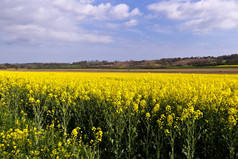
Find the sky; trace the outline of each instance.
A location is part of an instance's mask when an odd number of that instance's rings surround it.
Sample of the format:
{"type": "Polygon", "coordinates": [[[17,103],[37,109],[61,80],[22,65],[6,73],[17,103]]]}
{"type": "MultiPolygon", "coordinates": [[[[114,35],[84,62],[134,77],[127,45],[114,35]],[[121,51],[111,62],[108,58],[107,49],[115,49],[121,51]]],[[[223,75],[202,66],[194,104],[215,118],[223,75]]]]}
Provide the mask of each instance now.
{"type": "Polygon", "coordinates": [[[238,53],[238,0],[0,0],[0,63],[18,63],[41,62],[66,62],[70,63],[85,60],[106,60],[111,61],[142,60],[149,60],[173,57],[210,56],[218,56],[238,53]]]}

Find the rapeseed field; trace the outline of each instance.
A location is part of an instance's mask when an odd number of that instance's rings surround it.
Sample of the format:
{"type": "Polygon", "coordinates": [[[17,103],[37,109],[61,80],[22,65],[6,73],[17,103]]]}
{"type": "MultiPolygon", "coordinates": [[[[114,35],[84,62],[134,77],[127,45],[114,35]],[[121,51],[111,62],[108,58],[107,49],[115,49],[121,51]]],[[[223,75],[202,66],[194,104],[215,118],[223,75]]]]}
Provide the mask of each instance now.
{"type": "Polygon", "coordinates": [[[91,158],[157,158],[186,159],[199,158],[203,159],[210,158],[238,158],[238,128],[237,124],[238,116],[238,75],[168,74],[132,73],[81,73],[9,72],[0,72],[0,158],[91,158]]]}

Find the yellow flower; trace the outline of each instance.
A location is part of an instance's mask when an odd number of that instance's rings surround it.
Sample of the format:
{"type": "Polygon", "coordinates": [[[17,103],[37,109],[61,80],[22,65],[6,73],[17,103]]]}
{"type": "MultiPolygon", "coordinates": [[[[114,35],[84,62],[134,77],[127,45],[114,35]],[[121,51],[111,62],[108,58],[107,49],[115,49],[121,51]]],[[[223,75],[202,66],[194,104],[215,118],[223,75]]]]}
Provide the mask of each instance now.
{"type": "Polygon", "coordinates": [[[145,100],[141,100],[143,101],[140,101],[140,105],[143,107],[147,106],[146,105],[146,101],[145,100]]]}
{"type": "Polygon", "coordinates": [[[234,126],[238,123],[237,122],[233,115],[229,115],[228,117],[228,121],[230,125],[230,126],[234,126]]]}
{"type": "Polygon", "coordinates": [[[93,144],[94,140],[91,139],[90,142],[90,144],[93,144]]]}
{"type": "Polygon", "coordinates": [[[61,147],[62,146],[62,142],[59,142],[58,145],[58,147],[61,147]]]}
{"type": "Polygon", "coordinates": [[[229,116],[230,115],[234,115],[238,113],[237,112],[234,108],[229,108],[228,111],[229,116]]]}
{"type": "Polygon", "coordinates": [[[166,135],[170,134],[170,131],[167,129],[165,129],[164,132],[166,135]]]}
{"type": "Polygon", "coordinates": [[[92,127],[92,131],[96,131],[96,128],[94,127],[92,127]]]}
{"type": "Polygon", "coordinates": [[[168,126],[172,126],[173,123],[173,119],[172,115],[168,115],[167,120],[167,124],[168,126]]]}
{"type": "Polygon", "coordinates": [[[38,100],[35,101],[36,104],[39,104],[40,102],[39,98],[38,100]]]}
{"type": "Polygon", "coordinates": [[[158,111],[160,107],[160,105],[158,104],[156,104],[153,109],[152,112],[154,113],[158,112],[158,111]]]}
{"type": "Polygon", "coordinates": [[[166,111],[167,113],[171,113],[171,106],[169,105],[166,106],[166,111]]]}
{"type": "Polygon", "coordinates": [[[35,98],[30,97],[29,100],[32,104],[35,100],[33,99],[35,98]]]}
{"type": "Polygon", "coordinates": [[[139,107],[138,104],[135,103],[133,106],[133,110],[136,112],[137,112],[139,107]]]}
{"type": "Polygon", "coordinates": [[[151,115],[150,114],[148,111],[146,114],[146,119],[149,119],[151,115]]]}

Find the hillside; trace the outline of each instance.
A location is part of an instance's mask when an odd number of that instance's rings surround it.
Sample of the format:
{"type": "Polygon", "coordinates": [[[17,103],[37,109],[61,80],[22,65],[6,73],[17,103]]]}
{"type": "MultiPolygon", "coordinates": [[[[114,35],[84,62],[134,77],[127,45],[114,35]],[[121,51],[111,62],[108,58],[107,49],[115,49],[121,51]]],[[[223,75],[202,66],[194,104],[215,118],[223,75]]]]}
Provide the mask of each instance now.
{"type": "Polygon", "coordinates": [[[238,54],[234,54],[230,55],[226,55],[215,57],[208,56],[206,57],[193,57],[179,58],[181,57],[175,58],[165,58],[157,60],[148,60],[136,61],[132,60],[128,61],[116,61],[112,62],[106,61],[82,61],[70,63],[33,63],[13,64],[4,63],[6,64],[0,64],[0,69],[14,68],[19,69],[17,68],[38,69],[70,69],[91,68],[143,68],[147,69],[160,68],[181,68],[186,67],[184,68],[193,67],[210,67],[220,65],[238,65],[238,54]]]}

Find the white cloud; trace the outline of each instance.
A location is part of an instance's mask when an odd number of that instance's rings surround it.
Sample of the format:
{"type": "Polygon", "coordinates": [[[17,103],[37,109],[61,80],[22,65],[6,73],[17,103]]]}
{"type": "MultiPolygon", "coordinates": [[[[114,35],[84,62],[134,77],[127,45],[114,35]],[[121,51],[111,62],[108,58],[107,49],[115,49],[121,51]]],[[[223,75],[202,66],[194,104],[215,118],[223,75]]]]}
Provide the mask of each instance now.
{"type": "Polygon", "coordinates": [[[93,4],[94,0],[20,0],[1,0],[0,5],[0,40],[9,43],[36,43],[40,44],[70,42],[79,42],[102,43],[108,43],[114,41],[110,34],[94,29],[90,29],[82,26],[90,20],[92,24],[96,24],[92,26],[97,29],[97,22],[106,23],[109,21],[122,20],[126,20],[130,19],[134,16],[142,14],[137,8],[131,10],[126,4],[119,4],[114,6],[109,3],[104,3],[97,5],[93,4]]]}
{"type": "Polygon", "coordinates": [[[138,21],[134,19],[132,19],[123,23],[108,23],[107,26],[108,27],[112,29],[119,29],[124,28],[133,27],[137,25],[138,25],[138,21]]]}
{"type": "Polygon", "coordinates": [[[182,30],[191,30],[195,33],[199,34],[202,33],[206,33],[216,29],[232,29],[238,27],[238,1],[234,0],[195,0],[197,1],[191,0],[167,0],[169,1],[164,1],[152,4],[148,6],[148,9],[153,11],[157,13],[163,13],[168,17],[166,18],[177,20],[182,22],[179,28],[182,30]]]}
{"type": "Polygon", "coordinates": [[[120,19],[118,20],[124,19],[138,15],[142,15],[141,14],[138,8],[133,9],[130,13],[129,8],[129,6],[125,4],[119,4],[115,6],[113,6],[109,3],[102,3],[97,6],[92,4],[91,3],[86,1],[87,2],[82,3],[82,0],[81,1],[73,0],[54,0],[53,3],[53,5],[61,9],[70,13],[73,13],[80,17],[79,19],[90,18],[96,19],[99,20],[115,20],[120,19]]]}
{"type": "Polygon", "coordinates": [[[132,19],[129,21],[124,23],[124,25],[128,27],[135,26],[138,24],[138,21],[134,19],[132,19]]]}

